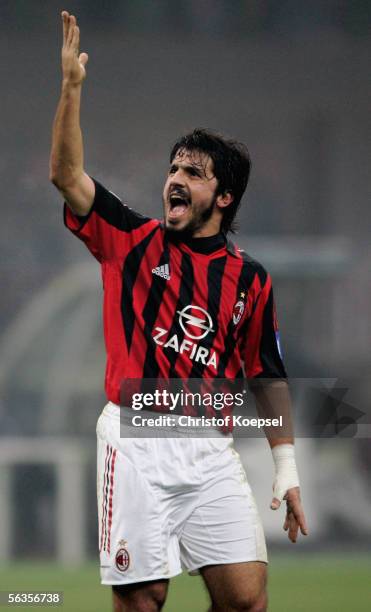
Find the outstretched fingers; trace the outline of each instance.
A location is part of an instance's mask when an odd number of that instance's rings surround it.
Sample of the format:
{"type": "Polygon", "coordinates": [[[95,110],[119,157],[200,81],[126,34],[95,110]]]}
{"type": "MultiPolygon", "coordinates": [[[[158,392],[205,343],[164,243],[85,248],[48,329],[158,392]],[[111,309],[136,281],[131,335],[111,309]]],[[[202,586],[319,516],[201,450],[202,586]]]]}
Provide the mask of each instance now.
{"type": "Polygon", "coordinates": [[[88,56],[85,52],[79,55],[80,37],[80,28],[78,27],[76,18],[74,15],[70,15],[66,10],[61,13],[63,25],[63,44],[61,56],[62,56],[62,68],[64,83],[81,84],[86,76],[86,72],[85,67],[88,60],[88,56]]]}
{"type": "Polygon", "coordinates": [[[76,22],[76,18],[72,15],[70,15],[68,21],[68,32],[66,42],[68,46],[71,46],[72,44],[76,22]]]}
{"type": "Polygon", "coordinates": [[[69,14],[67,11],[63,11],[61,14],[62,18],[63,28],[63,44],[66,44],[68,35],[69,25],[69,14]]]}
{"type": "Polygon", "coordinates": [[[285,497],[287,504],[287,511],[283,529],[288,532],[288,537],[292,542],[296,542],[299,529],[303,535],[308,535],[308,529],[300,497],[299,489],[293,488],[288,491],[285,497]]]}
{"type": "Polygon", "coordinates": [[[80,31],[78,26],[76,24],[73,31],[72,44],[74,51],[75,49],[78,54],[79,45],[80,31]]]}
{"type": "Polygon", "coordinates": [[[308,535],[308,529],[304,513],[300,503],[300,510],[296,517],[296,519],[300,528],[301,533],[304,535],[308,535]]]}
{"type": "Polygon", "coordinates": [[[288,510],[287,513],[285,524],[287,523],[286,531],[287,529],[288,531],[288,536],[291,542],[295,543],[297,539],[299,526],[297,519],[292,510],[288,510]]]}

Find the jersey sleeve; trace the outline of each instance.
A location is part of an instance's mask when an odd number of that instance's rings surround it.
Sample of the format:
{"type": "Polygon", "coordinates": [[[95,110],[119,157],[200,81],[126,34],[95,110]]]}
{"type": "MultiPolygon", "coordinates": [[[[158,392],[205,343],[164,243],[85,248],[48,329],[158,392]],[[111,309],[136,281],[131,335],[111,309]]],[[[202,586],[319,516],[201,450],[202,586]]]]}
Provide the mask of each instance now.
{"type": "Polygon", "coordinates": [[[270,275],[264,271],[264,279],[255,299],[242,344],[242,356],[245,366],[245,373],[247,378],[252,378],[256,377],[265,378],[286,378],[286,373],[282,358],[276,312],[271,279],[270,275]]]}
{"type": "Polygon", "coordinates": [[[89,250],[99,262],[107,261],[118,258],[124,254],[135,239],[138,240],[160,222],[138,214],[124,204],[116,195],[109,191],[97,181],[93,179],[95,186],[95,195],[93,204],[89,214],[83,217],[74,214],[65,202],[64,207],[64,223],[69,230],[85,243],[89,250]]]}

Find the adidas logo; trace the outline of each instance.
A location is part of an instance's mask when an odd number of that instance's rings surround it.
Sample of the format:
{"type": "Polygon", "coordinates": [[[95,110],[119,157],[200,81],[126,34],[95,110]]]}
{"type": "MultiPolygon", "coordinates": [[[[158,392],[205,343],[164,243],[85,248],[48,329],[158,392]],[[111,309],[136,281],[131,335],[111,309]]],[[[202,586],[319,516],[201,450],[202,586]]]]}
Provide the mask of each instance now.
{"type": "Polygon", "coordinates": [[[152,269],[152,274],[153,274],[157,275],[167,280],[170,280],[170,272],[169,265],[167,264],[160,266],[152,269]]]}

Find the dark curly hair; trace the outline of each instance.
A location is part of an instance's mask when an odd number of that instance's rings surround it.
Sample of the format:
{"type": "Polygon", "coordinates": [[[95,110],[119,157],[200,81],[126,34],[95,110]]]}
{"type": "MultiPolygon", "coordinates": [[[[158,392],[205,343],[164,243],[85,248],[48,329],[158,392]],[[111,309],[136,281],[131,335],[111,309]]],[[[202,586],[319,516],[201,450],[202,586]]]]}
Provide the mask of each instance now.
{"type": "Polygon", "coordinates": [[[243,144],[234,140],[228,139],[219,134],[208,129],[198,128],[190,133],[181,137],[172,147],[170,155],[171,164],[178,153],[184,151],[190,152],[195,151],[206,154],[212,159],[214,174],[218,182],[216,196],[228,192],[233,195],[233,202],[225,208],[221,225],[221,229],[224,233],[236,231],[235,217],[248,182],[251,168],[251,160],[247,147],[243,144]]]}

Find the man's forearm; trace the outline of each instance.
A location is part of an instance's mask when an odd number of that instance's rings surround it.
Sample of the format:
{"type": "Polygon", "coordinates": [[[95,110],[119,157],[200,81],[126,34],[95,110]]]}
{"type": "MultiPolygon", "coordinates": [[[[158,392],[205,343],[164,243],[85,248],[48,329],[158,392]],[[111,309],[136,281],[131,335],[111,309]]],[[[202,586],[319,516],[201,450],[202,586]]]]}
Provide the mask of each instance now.
{"type": "Polygon", "coordinates": [[[287,382],[282,379],[255,379],[249,386],[254,395],[256,403],[256,407],[259,417],[267,419],[276,419],[282,417],[283,427],[265,427],[265,434],[272,449],[279,444],[294,444],[294,439],[291,412],[291,400],[289,388],[287,382]]]}
{"type": "Polygon", "coordinates": [[[260,417],[273,420],[282,417],[282,427],[265,427],[265,433],[271,448],[275,469],[275,475],[273,489],[272,509],[277,509],[285,495],[290,495],[294,504],[299,492],[299,479],[295,459],[294,440],[291,413],[291,399],[288,385],[285,379],[256,379],[250,383],[250,387],[255,396],[257,411],[260,417]]]}
{"type": "Polygon", "coordinates": [[[62,91],[53,126],[50,162],[50,179],[59,190],[72,211],[76,214],[84,216],[88,214],[94,201],[95,187],[93,180],[84,172],[83,161],[83,144],[80,123],[81,88],[86,75],[86,66],[89,56],[85,53],[79,54],[79,28],[73,15],[69,15],[68,11],[62,11],[63,29],[62,66],[62,91]]]}
{"type": "Polygon", "coordinates": [[[50,180],[62,191],[72,184],[83,172],[83,145],[80,121],[81,84],[72,84],[64,81],[62,85],[62,90],[61,95],[53,125],[51,154],[50,159],[50,180]]]}

